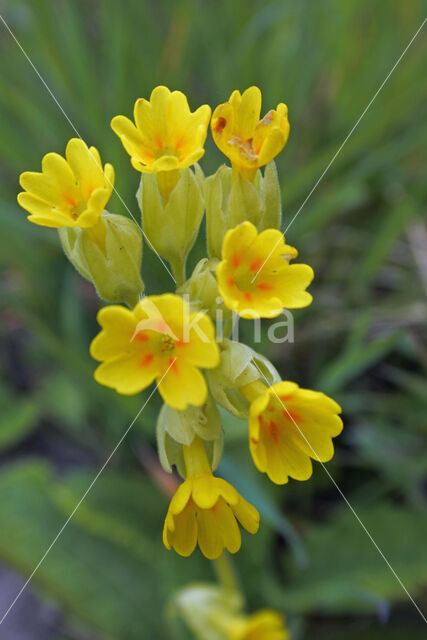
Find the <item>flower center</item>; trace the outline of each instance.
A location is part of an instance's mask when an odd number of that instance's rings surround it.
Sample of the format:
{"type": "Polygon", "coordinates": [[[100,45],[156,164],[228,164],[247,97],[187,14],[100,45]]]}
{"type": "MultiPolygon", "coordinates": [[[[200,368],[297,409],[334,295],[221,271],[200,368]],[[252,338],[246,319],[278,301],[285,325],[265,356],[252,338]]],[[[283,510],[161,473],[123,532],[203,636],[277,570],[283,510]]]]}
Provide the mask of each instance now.
{"type": "Polygon", "coordinates": [[[167,146],[163,146],[163,145],[153,150],[153,154],[155,158],[156,159],[157,159],[164,156],[174,156],[179,157],[179,153],[177,149],[167,146]]]}
{"type": "MultiPolygon", "coordinates": [[[[263,263],[259,259],[259,267],[252,269],[252,265],[248,267],[248,265],[243,264],[238,267],[234,272],[234,281],[236,285],[241,291],[248,292],[254,292],[257,288],[259,275],[257,272],[263,263]]],[[[258,266],[258,260],[257,263],[258,266]]]]}
{"type": "Polygon", "coordinates": [[[160,341],[161,345],[160,350],[162,352],[170,352],[174,350],[175,348],[175,342],[171,336],[167,335],[163,335],[160,341]]]}
{"type": "Polygon", "coordinates": [[[242,156],[247,160],[253,162],[257,160],[258,155],[256,151],[253,146],[253,140],[252,138],[245,140],[236,135],[233,135],[227,143],[232,146],[236,146],[239,150],[242,156]]]}
{"type": "Polygon", "coordinates": [[[65,198],[67,209],[68,207],[68,212],[70,216],[75,221],[86,208],[87,204],[87,200],[82,198],[78,199],[72,196],[66,196],[65,198]]]}

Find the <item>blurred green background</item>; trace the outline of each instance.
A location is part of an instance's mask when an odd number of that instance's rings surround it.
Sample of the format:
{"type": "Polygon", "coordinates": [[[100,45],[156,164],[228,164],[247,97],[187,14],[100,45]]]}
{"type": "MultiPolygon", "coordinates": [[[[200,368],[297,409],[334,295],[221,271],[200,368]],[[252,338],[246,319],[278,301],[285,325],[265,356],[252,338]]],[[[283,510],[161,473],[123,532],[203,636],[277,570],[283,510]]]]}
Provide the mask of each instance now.
{"type": "MultiPolygon", "coordinates": [[[[257,346],[273,360],[283,377],[333,395],[344,407],[345,427],[332,462],[326,466],[419,606],[427,612],[426,479],[427,464],[426,311],[427,269],[425,209],[426,82],[425,35],[422,31],[288,232],[287,239],[315,269],[314,304],[295,315],[295,344],[257,346]]],[[[108,123],[115,114],[131,115],[135,98],[148,95],[158,83],[186,92],[192,109],[206,102],[215,107],[235,89],[257,84],[263,91],[264,112],[284,100],[290,109],[291,139],[277,161],[283,190],[283,219],[285,228],[423,20],[426,4],[413,0],[407,2],[212,0],[91,0],[1,1],[0,12],[83,138],[116,167],[117,189],[137,218],[135,195],[139,177],[108,123]]],[[[0,326],[0,616],[7,608],[147,396],[124,398],[95,384],[87,345],[97,331],[95,317],[99,303],[92,289],[63,258],[55,231],[30,225],[16,203],[19,173],[39,169],[42,156],[49,151],[63,152],[74,131],[4,26],[0,23],[0,259],[1,281],[0,326]]],[[[178,588],[195,581],[216,579],[211,564],[197,552],[187,561],[162,548],[161,531],[168,500],[160,489],[153,430],[160,403],[157,397],[147,407],[1,627],[0,638],[10,640],[178,640],[191,637],[164,609],[178,588]]],[[[426,638],[424,622],[320,465],[310,481],[276,487],[252,468],[244,422],[225,419],[226,455],[220,470],[262,513],[260,534],[246,537],[235,564],[250,610],[270,606],[285,612],[295,640],[426,638]]],[[[146,247],[142,270],[149,294],[171,288],[169,276],[146,247]]],[[[209,174],[224,160],[209,139],[202,167],[209,174]]],[[[202,234],[192,254],[192,264],[205,253],[202,234]]],[[[114,213],[127,213],[115,195],[107,208],[114,213]]]]}

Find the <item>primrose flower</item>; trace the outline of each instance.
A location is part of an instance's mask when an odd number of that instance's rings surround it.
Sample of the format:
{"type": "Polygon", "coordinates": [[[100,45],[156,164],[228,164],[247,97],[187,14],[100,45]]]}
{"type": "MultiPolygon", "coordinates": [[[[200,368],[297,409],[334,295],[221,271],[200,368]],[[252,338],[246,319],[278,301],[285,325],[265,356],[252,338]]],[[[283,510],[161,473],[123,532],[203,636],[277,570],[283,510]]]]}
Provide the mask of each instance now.
{"type": "Polygon", "coordinates": [[[18,195],[18,203],[31,214],[27,218],[35,224],[54,228],[71,227],[84,229],[95,227],[111,195],[114,183],[114,170],[111,164],[106,164],[103,170],[99,153],[96,148],[87,146],[80,138],[73,138],[68,142],[65,153],[65,158],[56,153],[47,153],[42,160],[42,172],[23,172],[20,177],[20,185],[25,190],[18,195]]]}
{"type": "Polygon", "coordinates": [[[213,368],[219,364],[220,357],[213,324],[209,317],[200,312],[190,313],[188,304],[179,296],[174,294],[165,294],[158,296],[148,296],[139,301],[132,311],[120,306],[109,306],[100,310],[97,319],[103,329],[92,342],[90,350],[93,358],[102,362],[95,371],[95,381],[125,395],[137,394],[156,380],[159,391],[165,402],[175,409],[184,410],[188,405],[199,406],[205,403],[207,396],[206,380],[198,367],[213,368]]]}
{"type": "Polygon", "coordinates": [[[272,610],[260,610],[260,611],[236,621],[231,627],[228,636],[228,640],[289,640],[290,636],[284,624],[284,619],[282,615],[272,610]]]}
{"type": "Polygon", "coordinates": [[[198,544],[203,554],[210,559],[216,559],[225,548],[231,553],[235,553],[241,548],[241,535],[237,520],[248,531],[253,534],[257,532],[259,525],[259,512],[243,498],[234,487],[224,480],[213,476],[202,439],[196,436],[189,446],[183,446],[184,459],[188,478],[180,485],[171,501],[165,521],[163,533],[163,542],[167,549],[174,548],[177,553],[185,557],[189,556],[198,544]]]}
{"type": "Polygon", "coordinates": [[[199,160],[204,154],[204,143],[206,138],[211,110],[208,105],[201,106],[194,113],[190,111],[186,96],[180,91],[171,92],[166,86],[158,86],[152,92],[149,101],[141,97],[137,100],[134,107],[134,116],[135,124],[125,116],[119,115],[113,118],[111,122],[112,129],[119,137],[125,149],[131,157],[131,163],[135,169],[144,173],[154,173],[181,169],[189,167],[199,160]]]}
{"type": "Polygon", "coordinates": [[[262,95],[259,87],[252,86],[242,94],[237,90],[232,93],[228,101],[216,107],[212,117],[211,124],[212,135],[217,146],[230,160],[235,169],[249,179],[253,180],[257,169],[271,161],[283,148],[287,141],[289,133],[288,108],[283,102],[278,105],[276,110],[271,110],[260,120],[262,95]]]}
{"type": "Polygon", "coordinates": [[[278,229],[267,229],[258,234],[256,227],[251,222],[244,222],[226,233],[223,241],[222,259],[217,268],[218,288],[226,306],[245,318],[265,317],[270,318],[278,316],[284,308],[301,308],[311,304],[312,296],[305,290],[312,280],[314,275],[310,266],[303,264],[289,265],[290,260],[298,256],[296,248],[286,245],[283,234],[278,229]]]}
{"type": "MultiPolygon", "coordinates": [[[[275,484],[285,484],[289,477],[299,480],[307,480],[312,474],[311,458],[323,462],[329,461],[333,457],[334,451],[332,439],[341,433],[344,424],[339,416],[341,409],[337,403],[323,393],[301,388],[295,383],[283,380],[267,388],[263,385],[264,390],[255,397],[250,405],[249,426],[250,451],[255,465],[259,471],[265,472],[275,484]]],[[[250,389],[243,389],[243,393],[250,393],[250,389]]]]}

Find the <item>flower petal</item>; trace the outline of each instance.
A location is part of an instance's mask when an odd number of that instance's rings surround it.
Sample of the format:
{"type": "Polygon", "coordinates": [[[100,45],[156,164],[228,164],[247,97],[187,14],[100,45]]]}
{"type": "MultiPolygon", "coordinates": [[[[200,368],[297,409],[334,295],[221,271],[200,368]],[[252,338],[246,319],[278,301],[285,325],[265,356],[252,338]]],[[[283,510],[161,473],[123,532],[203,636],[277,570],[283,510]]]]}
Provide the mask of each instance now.
{"type": "Polygon", "coordinates": [[[118,115],[113,118],[111,122],[111,127],[113,130],[119,137],[125,149],[130,156],[138,158],[142,147],[143,147],[143,139],[140,132],[131,120],[124,116],[118,115]]]}
{"type": "Polygon", "coordinates": [[[260,519],[259,513],[255,507],[248,502],[241,496],[239,500],[232,508],[235,515],[238,520],[244,529],[245,528],[249,533],[254,534],[258,532],[260,519]]]}
{"type": "Polygon", "coordinates": [[[187,505],[191,495],[193,487],[191,482],[188,479],[180,484],[173,497],[170,503],[169,510],[170,513],[175,516],[183,511],[187,505]]]}
{"type": "Polygon", "coordinates": [[[207,387],[205,379],[203,375],[195,366],[177,359],[173,364],[168,364],[166,370],[158,379],[158,389],[163,399],[168,405],[177,410],[185,410],[189,405],[200,406],[206,401],[207,395],[207,387]]]}
{"type": "Polygon", "coordinates": [[[128,355],[120,355],[113,359],[103,362],[96,370],[94,375],[95,379],[98,383],[111,388],[124,395],[135,395],[150,385],[159,374],[159,364],[156,358],[147,363],[146,358],[141,358],[140,354],[133,353],[128,355]]]}
{"type": "Polygon", "coordinates": [[[88,148],[84,141],[78,138],[73,138],[68,142],[65,153],[68,164],[81,188],[83,193],[88,200],[93,191],[100,187],[105,188],[105,178],[98,151],[94,147],[88,148]]]}
{"type": "Polygon", "coordinates": [[[128,353],[132,351],[132,340],[136,325],[134,314],[129,310],[122,306],[116,305],[113,305],[102,308],[97,315],[97,320],[103,330],[95,337],[90,346],[90,355],[96,360],[100,361],[113,358],[122,353],[128,353]]]}
{"type": "Polygon", "coordinates": [[[173,531],[166,530],[165,535],[167,543],[167,548],[173,547],[176,552],[183,557],[189,557],[195,548],[197,543],[197,529],[196,510],[193,504],[188,504],[186,508],[178,515],[174,519],[174,523],[175,527],[173,531]]]}
{"type": "Polygon", "coordinates": [[[197,510],[198,536],[198,540],[200,548],[205,557],[212,560],[217,558],[222,552],[224,548],[224,544],[220,535],[218,535],[215,514],[210,510],[197,510]]]}
{"type": "Polygon", "coordinates": [[[253,86],[245,90],[239,100],[238,93],[234,92],[230,98],[230,102],[234,107],[235,111],[236,133],[242,140],[246,140],[253,138],[256,126],[260,118],[262,96],[259,87],[253,86]]]}
{"type": "Polygon", "coordinates": [[[184,341],[177,349],[181,357],[185,358],[191,364],[205,368],[214,368],[219,365],[220,359],[220,354],[218,345],[216,341],[215,330],[214,326],[210,318],[206,314],[197,313],[189,315],[189,323],[193,323],[190,330],[189,331],[189,337],[188,341],[184,341]],[[198,321],[194,324],[195,320],[198,321]]]}

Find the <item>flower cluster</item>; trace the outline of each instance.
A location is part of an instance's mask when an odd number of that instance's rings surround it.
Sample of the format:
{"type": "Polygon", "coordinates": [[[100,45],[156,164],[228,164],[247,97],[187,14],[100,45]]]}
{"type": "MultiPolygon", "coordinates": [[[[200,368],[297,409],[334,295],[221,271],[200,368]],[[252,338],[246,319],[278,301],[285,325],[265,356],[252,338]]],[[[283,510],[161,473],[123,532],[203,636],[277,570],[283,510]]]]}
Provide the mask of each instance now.
{"type": "MultiPolygon", "coordinates": [[[[43,157],[41,173],[24,172],[19,180],[24,191],[17,198],[33,223],[57,229],[65,254],[83,277],[93,283],[101,299],[114,303],[98,311],[101,330],[91,344],[90,353],[99,363],[94,375],[97,382],[125,395],[138,394],[154,382],[165,404],[158,417],[157,434],[160,462],[169,473],[175,465],[183,480],[169,506],[162,535],[165,547],[188,557],[198,544],[206,558],[217,559],[225,548],[233,554],[241,548],[242,528],[255,535],[259,526],[259,512],[226,481],[214,475],[222,453],[224,437],[218,405],[248,421],[249,450],[256,468],[277,484],[285,484],[289,479],[306,480],[312,475],[312,460],[323,462],[330,460],[334,452],[332,440],[342,430],[339,405],[321,392],[300,388],[296,382],[282,381],[270,361],[247,346],[229,338],[233,314],[245,318],[275,318],[285,309],[306,308],[313,300],[307,289],[313,278],[311,266],[296,262],[297,249],[287,244],[279,229],[281,213],[280,189],[274,158],[285,146],[290,131],[286,106],[282,103],[261,118],[261,90],[252,86],[242,94],[236,91],[212,112],[206,104],[191,112],[185,94],[161,86],[154,89],[149,100],[137,99],[132,120],[119,114],[110,123],[140,176],[137,199],[141,214],[141,224],[105,209],[114,188],[114,170],[110,164],[102,165],[98,151],[78,139],[69,140],[64,157],[52,152],[43,157]],[[143,236],[149,248],[170,264],[174,284],[172,292],[143,296],[144,284],[141,275],[143,236]],[[231,162],[206,178],[197,162],[202,157],[210,120],[214,142],[231,162]],[[186,262],[206,212],[207,254],[186,277],[186,262]]],[[[237,617],[228,637],[238,640],[249,638],[287,638],[280,618],[273,612],[262,612],[250,618],[237,617]]]]}

